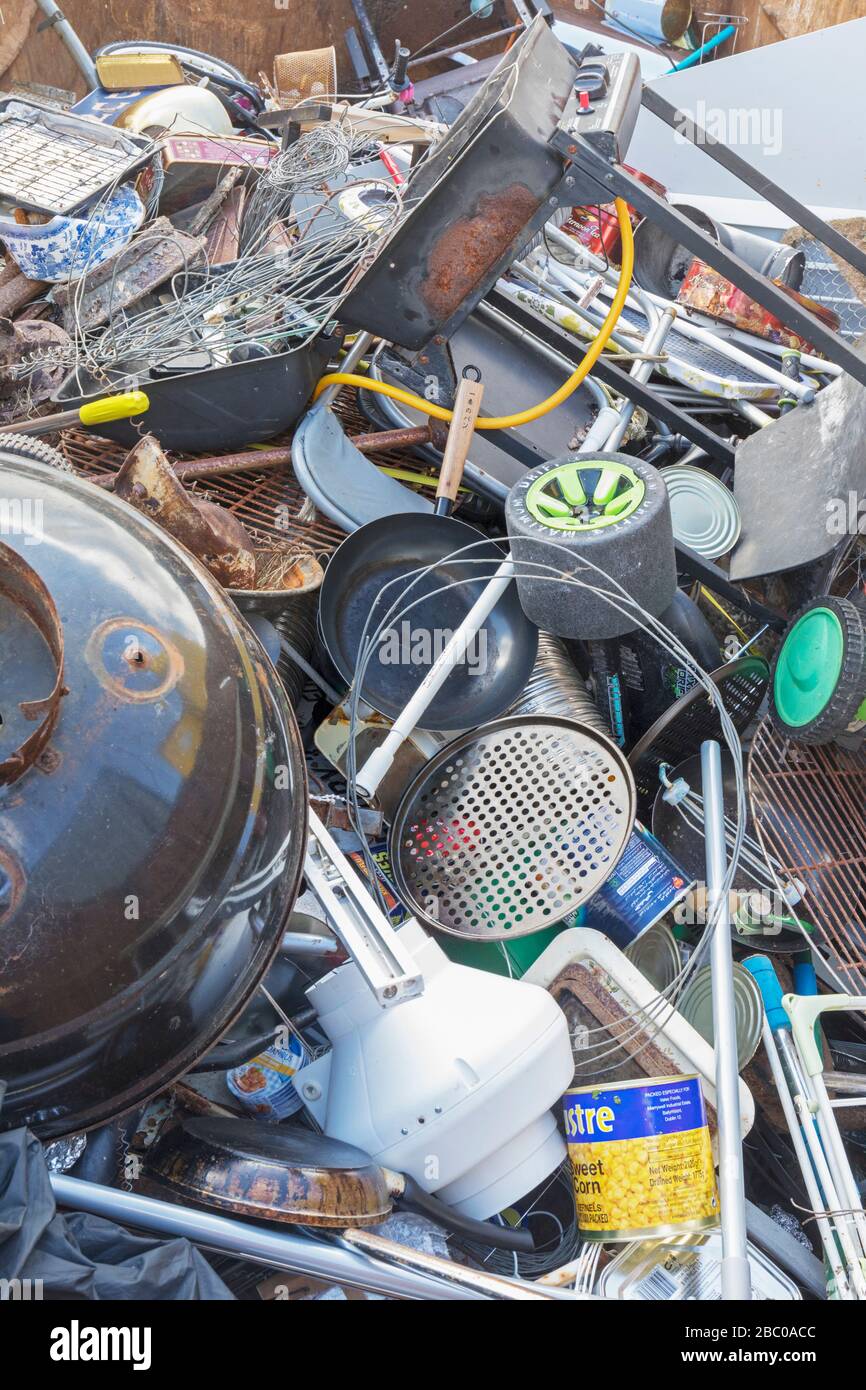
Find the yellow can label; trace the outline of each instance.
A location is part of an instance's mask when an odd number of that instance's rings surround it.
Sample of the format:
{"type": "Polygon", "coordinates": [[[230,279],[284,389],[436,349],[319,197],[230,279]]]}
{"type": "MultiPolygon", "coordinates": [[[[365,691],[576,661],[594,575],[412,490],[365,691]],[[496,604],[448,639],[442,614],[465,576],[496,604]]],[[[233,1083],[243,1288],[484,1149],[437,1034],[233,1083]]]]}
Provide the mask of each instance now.
{"type": "Polygon", "coordinates": [[[698,1078],[668,1078],[631,1087],[611,1087],[568,1092],[564,1098],[566,1134],[572,1168],[579,1229],[590,1238],[611,1240],[632,1238],[687,1225],[702,1228],[717,1223],[719,1208],[712,1150],[698,1078]]]}

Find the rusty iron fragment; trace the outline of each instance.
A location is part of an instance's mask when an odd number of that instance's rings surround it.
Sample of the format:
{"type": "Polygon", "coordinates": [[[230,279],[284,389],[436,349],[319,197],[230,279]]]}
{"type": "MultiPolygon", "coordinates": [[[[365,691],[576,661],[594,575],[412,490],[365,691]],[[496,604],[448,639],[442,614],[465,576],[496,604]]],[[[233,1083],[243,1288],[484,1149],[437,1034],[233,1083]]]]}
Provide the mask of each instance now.
{"type": "Polygon", "coordinates": [[[129,454],[115,480],[115,494],[156,521],[204,563],[218,581],[226,587],[247,589],[255,587],[256,565],[253,542],[245,528],[233,515],[215,503],[195,499],[189,495],[154,437],[146,435],[129,454]]]}
{"type": "Polygon", "coordinates": [[[62,697],[68,692],[63,682],[64,668],[64,643],[62,625],[54,600],[39,575],[13,550],[0,541],[0,597],[23,612],[41,634],[54,660],[56,677],[53,689],[47,697],[21,701],[18,706],[26,719],[39,724],[32,734],[0,764],[0,785],[8,785],[18,780],[28,768],[34,764],[47,745],[57,721],[62,697]]]}

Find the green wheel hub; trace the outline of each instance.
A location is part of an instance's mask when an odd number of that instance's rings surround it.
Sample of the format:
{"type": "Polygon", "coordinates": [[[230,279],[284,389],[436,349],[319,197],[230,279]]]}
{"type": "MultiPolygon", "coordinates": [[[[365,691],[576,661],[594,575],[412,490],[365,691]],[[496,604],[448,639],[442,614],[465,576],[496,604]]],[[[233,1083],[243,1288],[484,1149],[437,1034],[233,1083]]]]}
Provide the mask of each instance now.
{"type": "Polygon", "coordinates": [[[825,708],[833,696],[842,668],[844,656],[844,635],[842,625],[834,612],[826,607],[812,608],[796,622],[785,638],[776,666],[773,695],[776,708],[783,721],[792,728],[804,726],[816,718],[825,708]]]}
{"type": "Polygon", "coordinates": [[[635,471],[626,464],[610,460],[594,460],[588,456],[569,460],[545,473],[531,484],[526,495],[525,503],[532,519],[555,530],[571,532],[596,530],[614,525],[632,515],[640,505],[645,495],[645,484],[635,471]]]}

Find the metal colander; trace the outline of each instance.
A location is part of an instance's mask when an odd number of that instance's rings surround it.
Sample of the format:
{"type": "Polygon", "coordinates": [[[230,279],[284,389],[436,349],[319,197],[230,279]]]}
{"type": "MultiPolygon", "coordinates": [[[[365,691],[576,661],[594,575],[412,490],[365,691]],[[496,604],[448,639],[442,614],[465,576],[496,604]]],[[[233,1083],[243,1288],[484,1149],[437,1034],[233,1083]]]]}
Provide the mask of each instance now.
{"type": "Polygon", "coordinates": [[[866,991],[866,749],[850,752],[835,745],[807,746],[786,740],[765,717],[754,735],[748,761],[748,796],[756,833],[766,853],[776,859],[788,876],[806,885],[801,915],[816,927],[819,947],[833,959],[842,978],[855,995],[866,991]]]}
{"type": "Polygon", "coordinates": [[[392,825],[390,851],[392,873],[402,899],[418,917],[449,934],[483,940],[499,940],[522,936],[556,924],[570,915],[608,879],[625,849],[635,816],[635,787],[626,761],[614,744],[582,725],[562,717],[509,716],[457,738],[427,763],[405,793],[392,825]]]}

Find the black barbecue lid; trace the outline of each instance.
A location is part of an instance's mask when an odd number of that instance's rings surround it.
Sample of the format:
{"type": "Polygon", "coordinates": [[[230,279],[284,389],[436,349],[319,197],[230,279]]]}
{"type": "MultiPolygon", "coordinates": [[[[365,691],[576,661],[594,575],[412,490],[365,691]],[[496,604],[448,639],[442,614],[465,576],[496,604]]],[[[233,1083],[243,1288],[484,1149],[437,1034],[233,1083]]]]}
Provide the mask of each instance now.
{"type": "MultiPolygon", "coordinates": [[[[306,827],[305,772],[296,724],[278,679],[249,630],[221,589],[185,550],[143,515],[87,482],[0,450],[0,501],[6,521],[2,540],[37,576],[54,601],[63,639],[62,694],[50,738],[33,763],[13,780],[0,776],[0,1077],[8,1082],[0,1128],[26,1121],[43,1134],[63,1133],[108,1119],[166,1085],[213,1043],[250,996],[276,951],[297,888],[306,827]]],[[[43,712],[57,681],[57,662],[37,600],[27,610],[0,580],[0,769],[20,746],[27,713],[43,712]]]]}

